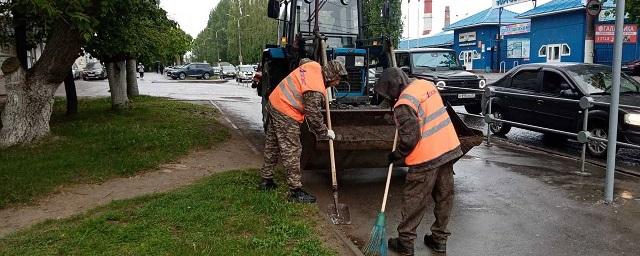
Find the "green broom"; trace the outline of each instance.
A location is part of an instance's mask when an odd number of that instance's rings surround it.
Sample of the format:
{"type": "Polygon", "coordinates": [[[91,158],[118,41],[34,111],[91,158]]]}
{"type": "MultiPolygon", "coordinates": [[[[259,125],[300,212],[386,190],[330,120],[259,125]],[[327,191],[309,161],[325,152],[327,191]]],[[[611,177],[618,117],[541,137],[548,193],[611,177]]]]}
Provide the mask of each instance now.
{"type": "MultiPolygon", "coordinates": [[[[370,239],[365,247],[363,252],[367,256],[373,256],[375,255],[386,256],[388,251],[386,237],[386,231],[385,224],[386,226],[385,214],[384,214],[386,206],[390,184],[392,171],[393,167],[393,163],[390,163],[387,176],[385,189],[381,209],[378,215],[374,226],[372,230],[370,239]]],[[[396,128],[394,139],[392,152],[396,150],[396,146],[398,138],[398,131],[396,128]]]]}

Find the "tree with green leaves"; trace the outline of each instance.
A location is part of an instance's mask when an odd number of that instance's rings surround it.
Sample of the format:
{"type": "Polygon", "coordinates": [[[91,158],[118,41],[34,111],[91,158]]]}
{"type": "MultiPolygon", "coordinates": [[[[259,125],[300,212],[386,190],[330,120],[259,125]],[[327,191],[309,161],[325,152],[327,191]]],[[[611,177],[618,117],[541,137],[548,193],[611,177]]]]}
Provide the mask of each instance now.
{"type": "Polygon", "coordinates": [[[52,111],[55,91],[67,76],[68,71],[80,52],[83,45],[94,31],[94,27],[98,24],[97,18],[102,10],[109,8],[114,1],[86,0],[10,0],[0,2],[0,13],[2,24],[0,24],[0,44],[13,46],[18,56],[6,59],[0,66],[4,75],[1,79],[7,90],[7,101],[2,114],[2,128],[0,132],[0,147],[6,147],[18,144],[30,142],[46,136],[50,130],[49,122],[52,111]],[[28,69],[27,62],[27,50],[32,48],[35,42],[45,42],[46,46],[39,60],[28,69]]]}
{"type": "Polygon", "coordinates": [[[363,5],[363,14],[366,24],[364,28],[365,38],[373,38],[385,36],[390,37],[393,43],[397,46],[403,30],[403,26],[401,18],[402,14],[401,9],[401,1],[399,0],[364,0],[363,5]],[[383,17],[382,12],[386,1],[389,1],[389,18],[383,17]]]}
{"type": "Polygon", "coordinates": [[[137,60],[141,59],[148,60],[147,65],[153,62],[163,60],[172,55],[183,54],[189,48],[190,38],[179,28],[175,22],[167,18],[166,12],[158,7],[157,0],[122,0],[103,12],[99,18],[101,22],[85,48],[90,54],[106,63],[113,109],[120,109],[128,106],[130,96],[137,96],[138,93],[136,75],[137,60]]]}
{"type": "Polygon", "coordinates": [[[277,39],[277,21],[271,19],[266,16],[266,8],[268,0],[221,0],[217,6],[210,12],[209,19],[206,28],[200,32],[194,41],[192,49],[196,61],[205,61],[211,63],[218,62],[218,59],[238,64],[241,50],[244,63],[256,63],[260,61],[262,52],[266,44],[275,44],[277,39]],[[238,19],[240,19],[240,29],[238,29],[238,19]]]}

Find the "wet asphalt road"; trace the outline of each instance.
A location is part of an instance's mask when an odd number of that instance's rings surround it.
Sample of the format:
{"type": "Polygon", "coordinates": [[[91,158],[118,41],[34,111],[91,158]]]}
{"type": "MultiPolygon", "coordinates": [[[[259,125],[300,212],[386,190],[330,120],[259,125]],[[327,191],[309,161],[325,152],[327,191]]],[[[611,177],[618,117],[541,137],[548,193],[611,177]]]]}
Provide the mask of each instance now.
{"type": "MultiPolygon", "coordinates": [[[[455,201],[450,227],[453,234],[448,243],[449,255],[637,255],[640,247],[640,178],[620,174],[616,174],[616,204],[606,205],[601,202],[604,171],[601,167],[589,165],[587,170],[594,175],[583,177],[572,174],[579,164],[575,160],[560,158],[528,149],[499,142],[493,147],[478,146],[455,165],[455,201]]],[[[139,86],[143,94],[170,97],[183,100],[211,101],[221,108],[225,114],[251,141],[258,150],[262,149],[263,137],[261,121],[260,100],[248,86],[229,82],[220,84],[156,83],[150,78],[139,86]]],[[[353,224],[340,228],[360,247],[366,241],[381,202],[386,169],[360,169],[340,171],[341,201],[350,206],[353,224]]],[[[327,171],[304,171],[305,187],[319,198],[318,205],[323,212],[331,201],[330,178],[327,171]]],[[[396,236],[395,229],[400,219],[401,191],[405,171],[401,168],[394,172],[387,213],[387,235],[396,236]]],[[[78,88],[79,96],[91,96],[108,95],[107,88],[99,82],[86,83],[80,82],[78,88]]],[[[416,255],[432,255],[420,241],[433,220],[432,214],[427,213],[419,229],[416,244],[416,255]]]]}

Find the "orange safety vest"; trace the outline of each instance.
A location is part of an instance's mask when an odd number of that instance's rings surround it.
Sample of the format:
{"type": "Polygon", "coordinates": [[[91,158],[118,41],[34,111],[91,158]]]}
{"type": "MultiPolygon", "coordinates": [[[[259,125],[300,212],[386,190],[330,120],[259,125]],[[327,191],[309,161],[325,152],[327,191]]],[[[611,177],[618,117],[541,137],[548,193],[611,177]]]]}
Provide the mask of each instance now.
{"type": "Polygon", "coordinates": [[[316,91],[322,93],[326,98],[326,89],[320,64],[316,62],[309,62],[297,68],[278,84],[269,97],[269,101],[274,108],[281,113],[286,115],[301,123],[304,121],[304,111],[303,94],[308,91],[316,91]]]}
{"type": "Polygon", "coordinates": [[[423,80],[417,79],[406,87],[401,94],[395,106],[406,105],[410,107],[417,113],[419,121],[421,134],[421,139],[412,151],[405,159],[405,163],[410,166],[422,164],[435,159],[451,151],[460,146],[460,142],[442,99],[433,83],[423,80]]]}

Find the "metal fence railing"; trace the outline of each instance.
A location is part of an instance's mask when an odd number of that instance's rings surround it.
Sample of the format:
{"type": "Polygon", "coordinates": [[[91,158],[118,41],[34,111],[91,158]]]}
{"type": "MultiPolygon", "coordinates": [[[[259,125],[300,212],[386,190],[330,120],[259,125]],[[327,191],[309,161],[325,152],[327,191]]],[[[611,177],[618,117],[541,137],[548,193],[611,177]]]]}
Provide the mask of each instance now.
{"type": "MultiPolygon", "coordinates": [[[[609,107],[610,103],[601,102],[597,102],[592,98],[587,96],[583,97],[579,100],[562,98],[557,98],[538,95],[524,94],[511,92],[499,91],[487,86],[484,90],[458,87],[440,86],[439,89],[453,89],[471,92],[478,92],[482,91],[484,100],[482,102],[487,105],[483,107],[483,114],[479,115],[464,113],[458,113],[464,115],[478,117],[482,118],[487,125],[486,140],[486,145],[491,147],[491,140],[492,134],[491,129],[491,125],[495,123],[503,123],[529,129],[571,137],[576,139],[582,146],[580,171],[575,172],[579,175],[590,175],[585,170],[587,150],[587,146],[591,143],[609,143],[606,138],[596,136],[589,132],[589,114],[595,106],[609,107]],[[493,115],[493,104],[494,98],[501,95],[508,95],[555,102],[574,103],[578,105],[581,109],[580,114],[583,114],[582,130],[576,133],[564,131],[538,126],[515,122],[498,118],[493,115]]],[[[640,145],[633,144],[617,141],[615,145],[640,150],[640,145]]],[[[640,111],[640,107],[625,105],[619,105],[622,108],[640,111]]]]}

